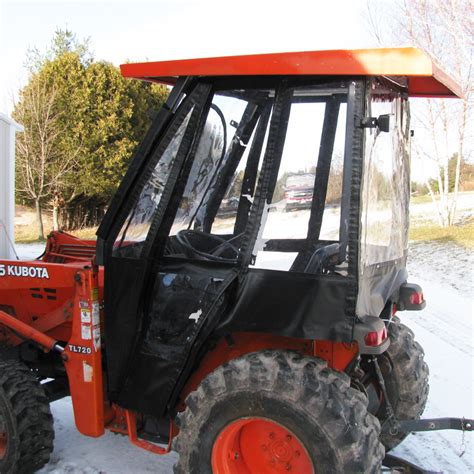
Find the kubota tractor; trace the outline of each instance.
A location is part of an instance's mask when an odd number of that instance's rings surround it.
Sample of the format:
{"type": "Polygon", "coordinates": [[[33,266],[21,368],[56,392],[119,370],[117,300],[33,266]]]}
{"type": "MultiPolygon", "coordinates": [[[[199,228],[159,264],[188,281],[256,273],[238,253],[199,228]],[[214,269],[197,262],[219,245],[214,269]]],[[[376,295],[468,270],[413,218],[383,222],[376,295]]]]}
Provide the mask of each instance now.
{"type": "Polygon", "coordinates": [[[0,261],[0,472],[31,473],[48,463],[54,437],[49,402],[71,395],[77,429],[86,436],[100,437],[106,429],[128,436],[133,444],[159,454],[178,451],[177,473],[369,473],[400,462],[386,454],[412,431],[439,429],[472,429],[472,419],[419,420],[428,396],[428,368],[411,331],[396,316],[397,311],[422,309],[425,304],[420,286],[408,283],[406,270],[409,191],[409,97],[457,97],[458,86],[419,50],[409,48],[347,51],[321,51],[122,65],[123,76],[173,85],[169,98],[141,143],[97,233],[97,244],[57,232],[49,236],[44,255],[33,261],[0,261]],[[285,182],[288,175],[315,173],[310,208],[284,213],[285,182]],[[229,199],[238,200],[235,213],[220,210],[229,199]]]}

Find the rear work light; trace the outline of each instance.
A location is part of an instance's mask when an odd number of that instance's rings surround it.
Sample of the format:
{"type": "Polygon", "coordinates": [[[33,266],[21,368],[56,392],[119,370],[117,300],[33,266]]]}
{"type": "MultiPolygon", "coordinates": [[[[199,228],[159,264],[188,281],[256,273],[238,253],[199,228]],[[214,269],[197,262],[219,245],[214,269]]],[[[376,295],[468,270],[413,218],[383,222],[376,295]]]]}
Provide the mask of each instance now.
{"type": "Polygon", "coordinates": [[[380,330],[367,333],[364,339],[366,345],[371,347],[375,347],[381,345],[383,341],[387,340],[387,331],[386,327],[384,327],[380,329],[380,330]]]}

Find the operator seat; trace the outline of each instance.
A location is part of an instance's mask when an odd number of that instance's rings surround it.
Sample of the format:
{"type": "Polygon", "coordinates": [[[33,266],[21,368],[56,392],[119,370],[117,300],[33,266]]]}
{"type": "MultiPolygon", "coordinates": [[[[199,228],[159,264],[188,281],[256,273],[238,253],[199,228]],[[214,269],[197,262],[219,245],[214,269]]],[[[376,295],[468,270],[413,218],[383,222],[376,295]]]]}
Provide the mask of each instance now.
{"type": "Polygon", "coordinates": [[[327,263],[336,264],[338,263],[338,259],[335,257],[339,255],[340,249],[340,243],[333,243],[317,249],[312,255],[306,266],[303,271],[304,273],[321,274],[323,273],[323,269],[325,268],[327,263]]]}

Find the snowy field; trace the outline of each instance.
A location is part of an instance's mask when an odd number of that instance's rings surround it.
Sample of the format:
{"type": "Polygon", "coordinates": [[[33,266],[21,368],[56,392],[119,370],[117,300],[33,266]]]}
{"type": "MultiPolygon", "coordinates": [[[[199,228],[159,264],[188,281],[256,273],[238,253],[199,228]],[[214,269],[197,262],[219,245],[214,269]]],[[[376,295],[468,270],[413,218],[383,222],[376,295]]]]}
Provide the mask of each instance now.
{"type": "MultiPolygon", "coordinates": [[[[474,257],[472,252],[452,244],[431,243],[411,243],[409,263],[410,281],[421,284],[427,300],[427,308],[421,312],[407,312],[399,314],[403,322],[413,329],[417,339],[425,349],[427,362],[430,368],[430,394],[424,417],[462,416],[474,419],[474,338],[473,315],[474,289],[474,257]]],[[[153,473],[170,474],[177,456],[173,453],[165,456],[156,456],[132,446],[125,437],[108,433],[98,439],[84,437],[76,432],[69,398],[52,403],[56,432],[55,449],[50,463],[40,473],[76,473],[90,474],[153,473]]],[[[412,434],[392,453],[434,472],[465,473],[474,472],[473,433],[466,433],[464,449],[462,432],[456,431],[439,431],[441,432],[412,434]]],[[[33,258],[42,253],[42,247],[35,245],[17,245],[20,258],[33,258]]],[[[294,219],[298,213],[288,213],[288,219],[294,219]]]]}

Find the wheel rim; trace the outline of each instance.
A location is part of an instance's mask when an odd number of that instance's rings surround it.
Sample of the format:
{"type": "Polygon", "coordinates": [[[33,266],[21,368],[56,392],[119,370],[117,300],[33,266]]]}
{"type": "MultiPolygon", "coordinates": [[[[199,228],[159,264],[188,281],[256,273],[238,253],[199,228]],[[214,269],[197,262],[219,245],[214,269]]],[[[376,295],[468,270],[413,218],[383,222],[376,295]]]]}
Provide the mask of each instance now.
{"type": "Polygon", "coordinates": [[[229,424],[220,432],[215,441],[212,452],[212,465],[214,474],[256,474],[294,473],[309,474],[314,473],[313,464],[306,449],[299,439],[290,431],[276,422],[261,418],[242,418],[229,424]]]}

